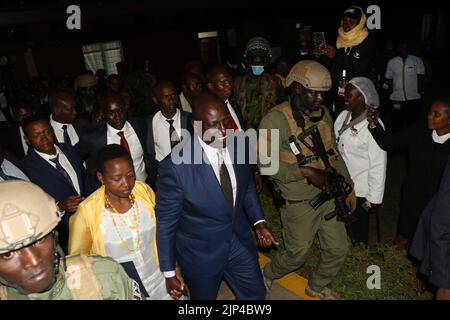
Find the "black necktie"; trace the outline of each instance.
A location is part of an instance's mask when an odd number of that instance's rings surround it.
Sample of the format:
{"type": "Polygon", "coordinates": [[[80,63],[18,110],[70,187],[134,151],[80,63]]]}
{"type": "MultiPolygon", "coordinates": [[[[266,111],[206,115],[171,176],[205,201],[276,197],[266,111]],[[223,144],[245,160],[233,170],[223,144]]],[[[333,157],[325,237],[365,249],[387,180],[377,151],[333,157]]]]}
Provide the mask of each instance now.
{"type": "Polygon", "coordinates": [[[169,124],[169,136],[171,147],[171,149],[180,142],[180,140],[177,134],[173,125],[174,120],[172,119],[170,120],[166,120],[169,124]]]}
{"type": "Polygon", "coordinates": [[[63,131],[63,137],[64,143],[71,145],[72,145],[71,140],[68,133],[67,129],[67,125],[63,125],[62,127],[63,131]]]}
{"type": "Polygon", "coordinates": [[[55,163],[56,164],[56,168],[64,177],[73,187],[73,182],[66,170],[62,167],[59,161],[59,156],[58,154],[55,158],[49,159],[51,161],[55,163]]]}
{"type": "Polygon", "coordinates": [[[219,169],[220,175],[220,183],[226,199],[228,204],[230,206],[232,213],[233,211],[234,206],[233,195],[233,191],[230,176],[226,166],[224,162],[223,156],[221,155],[219,150],[220,171],[219,169]]]}
{"type": "Polygon", "coordinates": [[[6,174],[0,166],[0,179],[1,177],[4,181],[13,180],[23,180],[16,177],[12,176],[6,174]]]}

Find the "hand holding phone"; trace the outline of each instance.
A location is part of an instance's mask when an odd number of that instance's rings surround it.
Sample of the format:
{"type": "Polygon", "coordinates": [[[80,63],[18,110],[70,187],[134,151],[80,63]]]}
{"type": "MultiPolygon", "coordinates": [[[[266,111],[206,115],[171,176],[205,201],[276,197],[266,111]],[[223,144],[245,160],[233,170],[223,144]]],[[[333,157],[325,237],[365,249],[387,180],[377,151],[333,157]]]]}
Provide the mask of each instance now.
{"type": "Polygon", "coordinates": [[[324,32],[314,32],[314,53],[317,57],[326,53],[326,46],[324,32]]]}

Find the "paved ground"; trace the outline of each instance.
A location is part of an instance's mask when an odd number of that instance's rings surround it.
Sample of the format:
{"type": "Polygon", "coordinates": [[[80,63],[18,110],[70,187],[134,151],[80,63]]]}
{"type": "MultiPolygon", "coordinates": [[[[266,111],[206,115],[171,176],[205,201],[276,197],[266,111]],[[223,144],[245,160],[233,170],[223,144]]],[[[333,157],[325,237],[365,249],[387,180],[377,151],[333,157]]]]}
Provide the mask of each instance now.
{"type": "MultiPolygon", "coordinates": [[[[401,189],[401,185],[406,172],[406,157],[403,155],[388,156],[387,178],[383,205],[380,211],[380,227],[381,243],[392,243],[395,237],[399,208],[401,189]]],[[[272,289],[266,297],[269,300],[295,300],[312,299],[304,294],[304,290],[307,280],[294,273],[291,273],[273,284],[272,289]]],[[[234,295],[224,280],[220,288],[217,299],[222,300],[235,300],[234,295]]],[[[377,245],[377,234],[375,216],[371,216],[369,234],[369,246],[377,245]]],[[[268,257],[260,256],[260,264],[263,265],[268,262],[268,257]]]]}

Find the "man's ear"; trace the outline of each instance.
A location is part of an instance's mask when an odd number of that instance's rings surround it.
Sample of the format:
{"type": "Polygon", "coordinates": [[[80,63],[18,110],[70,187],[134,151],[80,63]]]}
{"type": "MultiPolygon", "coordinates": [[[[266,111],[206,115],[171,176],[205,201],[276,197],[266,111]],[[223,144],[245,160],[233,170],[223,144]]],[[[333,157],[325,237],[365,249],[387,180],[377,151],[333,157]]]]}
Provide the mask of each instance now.
{"type": "Polygon", "coordinates": [[[212,85],[210,82],[209,82],[207,82],[207,86],[208,90],[212,92],[212,88],[213,90],[212,85]]]}
{"type": "Polygon", "coordinates": [[[102,174],[100,172],[96,172],[96,175],[98,179],[101,183],[103,186],[104,184],[104,182],[102,174]]]}

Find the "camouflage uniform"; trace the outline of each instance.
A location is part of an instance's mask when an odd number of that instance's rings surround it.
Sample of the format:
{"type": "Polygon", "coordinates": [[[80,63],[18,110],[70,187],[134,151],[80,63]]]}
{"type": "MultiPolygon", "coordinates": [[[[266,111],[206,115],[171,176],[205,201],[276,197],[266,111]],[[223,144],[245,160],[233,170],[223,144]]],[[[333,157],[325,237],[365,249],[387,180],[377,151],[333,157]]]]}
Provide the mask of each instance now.
{"type": "MultiPolygon", "coordinates": [[[[100,284],[101,296],[100,298],[104,300],[141,300],[142,298],[138,285],[135,281],[130,279],[121,266],[111,258],[94,255],[91,256],[92,266],[92,270],[95,276],[95,279],[85,279],[85,281],[96,281],[100,284]]],[[[68,279],[61,262],[58,276],[54,284],[50,290],[42,293],[25,294],[19,293],[16,289],[0,285],[0,300],[63,300],[88,299],[93,298],[83,293],[75,298],[73,292],[69,288],[71,282],[66,280],[68,279]]],[[[86,283],[90,287],[92,283],[86,283]]]]}
{"type": "Polygon", "coordinates": [[[261,120],[272,107],[280,103],[284,100],[284,95],[280,79],[270,74],[265,73],[260,76],[256,77],[250,74],[248,74],[235,80],[233,91],[235,100],[241,108],[244,120],[247,124],[247,128],[258,128],[261,120]]]}
{"type": "MultiPolygon", "coordinates": [[[[15,251],[19,255],[26,247],[32,247],[38,241],[52,234],[54,247],[36,247],[29,249],[27,259],[36,259],[35,254],[45,257],[53,254],[52,262],[53,282],[50,289],[44,292],[32,293],[7,279],[3,273],[0,276],[0,300],[129,300],[142,298],[138,284],[129,278],[120,264],[110,258],[98,256],[74,255],[65,258],[62,249],[57,243],[57,235],[55,228],[61,220],[62,213],[58,211],[55,201],[38,186],[30,182],[18,180],[0,182],[0,255],[15,251]]],[[[33,266],[28,262],[21,262],[28,263],[29,271],[38,270],[39,265],[33,266]]],[[[34,261],[46,263],[44,260],[34,261]]]]}

